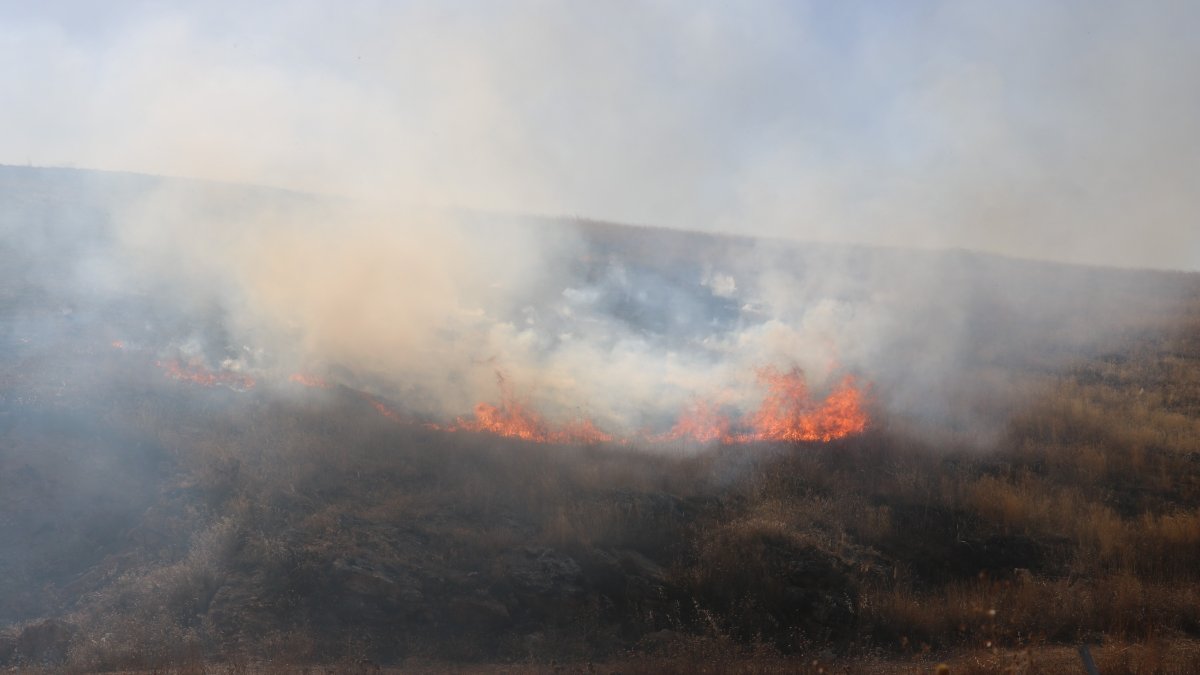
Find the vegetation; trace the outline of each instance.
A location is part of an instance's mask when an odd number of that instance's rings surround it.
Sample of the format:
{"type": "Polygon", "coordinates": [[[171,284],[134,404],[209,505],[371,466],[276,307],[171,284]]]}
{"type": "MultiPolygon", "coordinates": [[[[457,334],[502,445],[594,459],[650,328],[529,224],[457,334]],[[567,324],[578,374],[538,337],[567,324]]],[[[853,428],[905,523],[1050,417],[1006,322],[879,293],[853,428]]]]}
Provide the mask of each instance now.
{"type": "MultiPolygon", "coordinates": [[[[958,672],[998,672],[1024,660],[1058,663],[1089,642],[1108,672],[1189,672],[1200,665],[1200,462],[1200,301],[1194,301],[1168,326],[1127,335],[1120,344],[1057,375],[1032,372],[1024,376],[1030,392],[992,449],[981,450],[973,440],[930,436],[883,420],[864,435],[833,443],[644,450],[535,444],[397,425],[345,388],[288,397],[190,389],[130,367],[109,369],[124,378],[96,384],[117,395],[76,394],[94,425],[122,431],[119,441],[70,424],[70,400],[37,432],[68,461],[79,461],[88,449],[79,437],[126,449],[125,467],[153,465],[152,487],[128,514],[63,514],[54,556],[101,546],[98,554],[65,570],[22,568],[24,583],[41,574],[33,595],[10,585],[0,657],[12,664],[60,663],[76,671],[194,668],[199,664],[283,669],[317,663],[443,664],[609,664],[625,673],[708,668],[740,672],[784,672],[800,665],[878,671],[947,659],[958,672]],[[79,517],[92,532],[63,533],[79,517]]],[[[42,479],[42,466],[13,467],[11,441],[4,467],[10,500],[42,479]],[[22,489],[10,478],[22,468],[30,477],[22,489]]]]}
{"type": "MultiPolygon", "coordinates": [[[[638,447],[541,444],[400,423],[354,389],[263,386],[243,392],[168,379],[155,366],[148,326],[176,338],[200,329],[161,298],[116,297],[75,304],[65,241],[81,247],[74,223],[94,223],[93,210],[74,205],[66,233],[25,257],[12,236],[0,243],[0,282],[0,376],[0,666],[24,672],[371,672],[377,665],[412,672],[932,672],[942,662],[954,673],[1079,672],[1078,647],[1088,645],[1103,673],[1200,673],[1200,278],[1194,275],[1074,268],[984,256],[825,248],[808,254],[799,269],[850,269],[849,276],[918,267],[951,289],[964,304],[929,302],[913,322],[960,328],[942,371],[911,388],[961,387],[951,414],[905,415],[881,402],[912,393],[881,377],[867,433],[828,443],[638,447]]],[[[648,279],[687,278],[697,258],[753,259],[754,241],[581,223],[598,260],[631,260],[648,279]]],[[[34,206],[11,202],[0,216],[12,233],[42,207],[35,192],[18,185],[34,206]]],[[[896,326],[894,354],[917,353],[924,332],[896,326]]],[[[872,297],[866,281],[846,301],[872,297]]],[[[648,326],[653,312],[630,313],[648,326]]]]}

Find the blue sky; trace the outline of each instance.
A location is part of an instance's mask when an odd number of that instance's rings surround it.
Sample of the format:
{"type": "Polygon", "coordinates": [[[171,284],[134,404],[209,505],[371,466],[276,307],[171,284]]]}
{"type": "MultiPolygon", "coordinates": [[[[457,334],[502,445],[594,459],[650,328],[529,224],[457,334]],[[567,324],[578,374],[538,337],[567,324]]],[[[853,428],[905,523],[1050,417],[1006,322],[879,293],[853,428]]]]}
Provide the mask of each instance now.
{"type": "Polygon", "coordinates": [[[282,3],[0,2],[0,82],[9,104],[0,109],[0,162],[83,166],[253,182],[408,204],[451,204],[508,211],[569,214],[687,228],[891,245],[976,248],[1023,256],[1094,263],[1200,269],[1200,43],[1187,33],[1200,20],[1200,6],[1184,2],[837,2],[346,2],[282,3]]]}

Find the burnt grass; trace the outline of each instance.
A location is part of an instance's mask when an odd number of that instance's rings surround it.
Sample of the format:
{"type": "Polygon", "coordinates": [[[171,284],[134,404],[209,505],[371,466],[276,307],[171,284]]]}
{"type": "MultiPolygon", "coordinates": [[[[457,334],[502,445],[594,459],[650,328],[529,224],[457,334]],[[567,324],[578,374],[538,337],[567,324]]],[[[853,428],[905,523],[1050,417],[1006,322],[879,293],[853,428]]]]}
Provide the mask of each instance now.
{"type": "MultiPolygon", "coordinates": [[[[1198,638],[1200,620],[1200,310],[1193,301],[1179,320],[1057,374],[1031,373],[1029,393],[988,450],[949,434],[938,439],[882,418],[865,435],[825,444],[646,449],[541,445],[395,424],[347,388],[282,395],[199,388],[163,378],[136,355],[81,347],[59,367],[74,373],[85,361],[96,374],[54,391],[6,389],[0,462],[4,521],[0,659],[11,665],[48,665],[82,671],[168,668],[203,663],[567,663],[675,656],[716,644],[723,654],[899,659],[981,648],[1198,638]]],[[[22,359],[7,365],[8,382],[21,382],[22,359]]]]}
{"type": "MultiPolygon", "coordinates": [[[[1030,648],[1059,661],[1047,671],[1078,668],[1075,646],[1094,644],[1103,672],[1200,672],[1200,625],[1200,276],[1066,267],[957,252],[941,254],[852,249],[840,261],[869,271],[890,255],[966,291],[968,306],[935,309],[913,321],[964,311],[965,347],[953,356],[954,374],[979,386],[960,402],[979,424],[898,415],[877,404],[867,433],[831,443],[695,447],[558,446],[426,429],[382,417],[357,390],[262,386],[243,393],[164,379],[146,325],[164,340],[191,333],[197,320],[142,296],[76,303],[60,241],[35,260],[8,239],[0,243],[0,343],[0,667],[65,671],[287,672],[309,666],[503,668],[518,672],[608,664],[622,672],[798,672],[802,667],[875,671],[952,661],[956,672],[1021,672],[998,660],[1030,648]],[[146,345],[114,350],[111,340],[142,336],[146,345]]],[[[597,250],[651,275],[687,277],[678,267],[752,246],[747,240],[577,222],[597,250]]],[[[90,222],[99,217],[54,195],[52,220],[90,222]]],[[[0,222],[25,223],[36,208],[0,202],[0,222]]],[[[664,317],[639,307],[619,310],[647,326],[664,317]]],[[[895,345],[898,355],[920,350],[921,330],[895,345]]],[[[905,382],[879,381],[878,400],[887,400],[905,382]]]]}

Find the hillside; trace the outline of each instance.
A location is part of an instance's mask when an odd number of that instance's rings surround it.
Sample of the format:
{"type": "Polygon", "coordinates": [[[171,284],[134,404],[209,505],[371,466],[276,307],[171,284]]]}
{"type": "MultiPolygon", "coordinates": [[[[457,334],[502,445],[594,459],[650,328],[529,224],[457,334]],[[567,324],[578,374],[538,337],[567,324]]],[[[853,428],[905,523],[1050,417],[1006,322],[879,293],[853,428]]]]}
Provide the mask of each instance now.
{"type": "MultiPolygon", "coordinates": [[[[0,166],[0,664],[23,670],[199,672],[205,667],[286,672],[320,664],[351,671],[368,668],[673,672],[891,672],[949,662],[955,672],[1004,672],[1032,660],[1035,671],[1079,666],[1070,648],[1090,643],[1102,672],[1196,672],[1200,664],[1200,275],[1068,266],[961,251],[935,252],[769,241],[557,219],[481,219],[467,226],[542,238],[571,235],[571,255],[552,259],[547,279],[498,311],[538,318],[539,349],[555,355],[578,333],[605,330],[605,358],[616,361],[632,335],[673,359],[710,359],[712,342],[732,342],[786,320],[788,301],[874,338],[839,345],[839,365],[863,383],[867,429],[826,442],[662,443],[628,433],[621,442],[537,443],[447,426],[418,384],[384,382],[380,374],[333,363],[313,382],[275,370],[280,350],[258,357],[219,296],[177,296],[151,285],[99,284],[117,238],[113,204],[164,184],[156,178],[0,166]]],[[[283,214],[323,208],[314,198],[275,191],[166,181],[223,216],[266,201],[283,214]]],[[[655,410],[636,421],[669,428],[655,410]]]]}

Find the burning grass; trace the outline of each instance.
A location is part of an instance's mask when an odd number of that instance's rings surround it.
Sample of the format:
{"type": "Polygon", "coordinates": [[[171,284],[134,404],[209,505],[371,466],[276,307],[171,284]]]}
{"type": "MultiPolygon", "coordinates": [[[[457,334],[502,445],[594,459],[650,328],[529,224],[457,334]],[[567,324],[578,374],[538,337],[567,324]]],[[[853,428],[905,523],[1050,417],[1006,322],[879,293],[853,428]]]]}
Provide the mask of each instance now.
{"type": "Polygon", "coordinates": [[[1078,644],[1091,643],[1104,672],[1191,672],[1196,668],[1200,621],[1200,302],[1192,300],[1060,372],[1029,366],[1004,371],[1025,395],[1018,406],[983,406],[1003,431],[982,450],[978,440],[948,429],[939,435],[876,412],[864,381],[845,379],[815,396],[798,370],[765,369],[759,372],[762,398],[745,414],[700,398],[664,433],[621,439],[583,420],[556,425],[509,390],[446,428],[424,427],[391,402],[301,374],[283,397],[262,381],[252,389],[238,372],[180,362],[159,372],[134,349],[61,350],[64,372],[99,373],[74,390],[54,376],[53,389],[27,396],[28,370],[54,367],[54,359],[4,362],[0,495],[6,515],[0,533],[21,550],[0,560],[0,661],[19,667],[92,672],[104,670],[282,672],[328,663],[352,672],[380,662],[427,670],[538,672],[556,666],[585,672],[591,664],[623,672],[906,672],[948,662],[954,673],[1076,668],[1078,644]]]}
{"type": "MultiPolygon", "coordinates": [[[[1021,658],[1056,660],[1055,646],[1100,640],[1130,648],[1096,648],[1104,663],[1192,663],[1168,645],[1200,636],[1197,506],[1200,499],[1189,436],[1160,434],[1153,449],[1125,444],[1154,426],[1155,416],[1123,415],[1116,397],[1073,438],[1031,412],[1014,422],[1004,451],[989,455],[929,446],[916,437],[879,429],[828,443],[726,445],[682,458],[574,444],[538,443],[393,424],[351,391],[327,401],[287,405],[252,395],[193,432],[194,408],[153,397],[115,415],[172,450],[176,506],[152,512],[139,527],[192,533],[173,562],[163,565],[148,549],[74,615],[69,662],[77,668],[162,668],[189,662],[304,663],[355,660],[436,664],[448,659],[529,661],[595,659],[646,672],[708,664],[735,672],[749,661],[783,669],[814,658],[832,668],[886,672],[896,661],[930,666],[941,658],[968,672],[989,672],[1021,658]]],[[[1032,408],[1048,416],[1097,394],[1085,384],[1053,388],[1032,408]]]]}
{"type": "MultiPolygon", "coordinates": [[[[262,665],[371,662],[421,664],[456,662],[605,662],[630,672],[682,672],[691,668],[788,670],[815,660],[831,670],[884,672],[948,660],[958,672],[994,672],[1019,661],[1075,663],[1060,652],[1094,641],[1098,660],[1117,669],[1155,662],[1182,673],[1195,659],[1183,646],[1200,637],[1200,487],[1194,419],[1178,411],[1200,403],[1183,395],[1119,395],[1144,390],[1185,392],[1193,374],[1183,366],[1163,370],[1129,358],[1096,381],[1087,365],[1060,378],[1013,419],[999,451],[983,454],[969,447],[936,446],[893,425],[865,426],[826,442],[776,442],[796,430],[823,439],[806,417],[857,405],[859,390],[844,387],[814,401],[794,371],[765,371],[765,395],[759,410],[739,420],[691,425],[690,438],[738,441],[680,455],[644,453],[615,444],[581,444],[509,399],[493,414],[531,421],[535,436],[459,433],[394,422],[400,415],[379,401],[336,386],[285,403],[259,391],[225,392],[230,404],[191,401],[210,390],[154,379],[129,383],[125,399],[107,401],[103,418],[159,451],[166,466],[157,502],[141,516],[106,575],[83,576],[73,610],[64,613],[65,663],[78,670],[186,667],[187,663],[262,665]]],[[[1167,338],[1137,345],[1148,357],[1178,344],[1167,338]]],[[[33,664],[13,629],[9,659],[33,664]]],[[[54,611],[50,604],[25,608],[27,618],[54,611]]],[[[721,419],[711,405],[694,419],[721,419]]]]}
{"type": "MultiPolygon", "coordinates": [[[[604,431],[591,419],[579,418],[555,425],[544,418],[528,401],[517,395],[503,375],[497,375],[500,404],[479,402],[470,418],[459,417],[452,425],[425,423],[424,427],[449,433],[468,432],[517,439],[532,443],[641,446],[660,444],[732,444],[828,442],[862,433],[869,427],[864,391],[858,387],[854,377],[848,375],[820,402],[811,395],[804,373],[798,367],[785,370],[764,366],[757,371],[758,380],[765,393],[757,409],[737,420],[715,403],[699,400],[684,410],[670,430],[659,434],[645,433],[621,436],[604,431]]],[[[224,386],[235,391],[248,391],[256,385],[256,378],[234,371],[212,370],[198,360],[185,363],[177,359],[157,362],[167,377],[206,387],[224,386]]],[[[415,424],[414,420],[375,395],[359,392],[384,417],[403,424],[415,424]]],[[[325,379],[310,374],[294,373],[287,378],[290,383],[313,389],[329,389],[333,386],[325,379]]]]}
{"type": "Polygon", "coordinates": [[[206,387],[224,386],[237,391],[246,391],[253,388],[256,384],[256,380],[252,377],[233,371],[221,370],[215,371],[210,369],[199,360],[183,361],[177,358],[156,362],[167,377],[206,387]]]}
{"type": "Polygon", "coordinates": [[[603,431],[591,419],[581,418],[556,426],[551,424],[526,401],[517,396],[503,376],[498,376],[501,398],[499,405],[483,402],[476,405],[472,419],[459,418],[455,424],[443,427],[448,432],[463,431],[490,434],[538,443],[648,445],[668,443],[723,444],[744,444],[770,442],[827,442],[861,433],[869,426],[863,394],[852,376],[846,376],[822,402],[811,397],[804,373],[796,367],[785,371],[772,367],[763,367],[756,373],[765,393],[759,408],[737,421],[715,403],[699,400],[683,411],[671,429],[665,433],[619,436],[603,431]]]}

